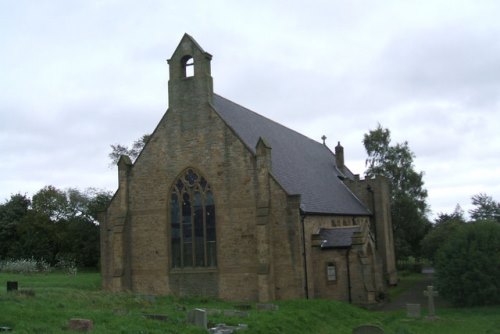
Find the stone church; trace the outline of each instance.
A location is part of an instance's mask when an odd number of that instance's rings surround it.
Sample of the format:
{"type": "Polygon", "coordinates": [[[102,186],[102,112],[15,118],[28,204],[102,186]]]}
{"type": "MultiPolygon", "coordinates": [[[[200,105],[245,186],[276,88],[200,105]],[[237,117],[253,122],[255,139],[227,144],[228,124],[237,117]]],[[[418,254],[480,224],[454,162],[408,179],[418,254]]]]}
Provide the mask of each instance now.
{"type": "Polygon", "coordinates": [[[191,295],[210,296],[226,300],[263,302],[282,299],[307,298],[329,298],[361,304],[375,303],[389,284],[397,283],[388,187],[384,177],[362,180],[345,166],[343,147],[339,144],[332,150],[324,143],[317,142],[214,93],[211,72],[211,55],[203,50],[191,36],[185,34],[169,60],[168,108],[135,163],[123,155],[118,162],[119,186],[107,210],[100,217],[102,278],[103,288],[112,291],[130,291],[149,294],[187,296],[191,295]]]}

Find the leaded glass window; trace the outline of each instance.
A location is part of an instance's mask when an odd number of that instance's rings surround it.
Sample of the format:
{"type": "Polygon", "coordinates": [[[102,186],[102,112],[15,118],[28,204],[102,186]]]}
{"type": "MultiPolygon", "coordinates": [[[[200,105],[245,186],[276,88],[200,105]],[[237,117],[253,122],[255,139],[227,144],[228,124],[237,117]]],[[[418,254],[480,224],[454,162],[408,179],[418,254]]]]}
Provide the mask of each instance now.
{"type": "Polygon", "coordinates": [[[193,169],[190,168],[184,171],[174,183],[171,193],[170,203],[171,217],[171,241],[172,265],[175,268],[192,267],[215,267],[217,263],[216,258],[216,232],[215,209],[212,190],[206,179],[193,169]]]}

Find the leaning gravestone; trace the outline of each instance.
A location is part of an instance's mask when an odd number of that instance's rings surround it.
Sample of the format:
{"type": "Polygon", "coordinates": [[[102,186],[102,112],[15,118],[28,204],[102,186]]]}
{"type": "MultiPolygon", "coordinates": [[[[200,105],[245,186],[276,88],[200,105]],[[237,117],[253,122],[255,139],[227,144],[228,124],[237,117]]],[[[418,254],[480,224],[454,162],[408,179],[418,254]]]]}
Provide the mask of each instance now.
{"type": "Polygon", "coordinates": [[[194,309],[190,311],[189,311],[187,316],[188,320],[188,323],[202,328],[207,329],[207,312],[203,309],[194,309]]]}
{"type": "Polygon", "coordinates": [[[362,325],[353,329],[352,334],[384,334],[384,330],[381,327],[373,325],[362,325]]]}
{"type": "Polygon", "coordinates": [[[420,318],[421,316],[421,305],[419,304],[406,304],[407,316],[407,317],[412,318],[420,318]]]}

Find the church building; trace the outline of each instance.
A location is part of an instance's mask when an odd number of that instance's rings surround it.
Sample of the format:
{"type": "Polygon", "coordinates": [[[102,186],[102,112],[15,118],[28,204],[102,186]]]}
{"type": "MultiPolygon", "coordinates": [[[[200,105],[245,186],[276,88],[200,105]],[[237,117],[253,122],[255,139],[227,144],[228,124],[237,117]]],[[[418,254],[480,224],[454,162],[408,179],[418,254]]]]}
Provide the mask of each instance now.
{"type": "Polygon", "coordinates": [[[343,148],[339,143],[332,151],[324,142],[320,143],[214,93],[211,72],[211,55],[203,50],[191,36],[185,34],[169,60],[168,109],[135,162],[123,155],[118,162],[118,188],[109,206],[100,219],[102,279],[103,288],[112,291],[130,291],[147,294],[187,296],[205,296],[234,301],[265,302],[282,299],[321,298],[341,300],[359,304],[375,303],[382,296],[388,284],[395,284],[397,279],[391,221],[388,183],[383,177],[362,180],[345,166],[343,148]]]}

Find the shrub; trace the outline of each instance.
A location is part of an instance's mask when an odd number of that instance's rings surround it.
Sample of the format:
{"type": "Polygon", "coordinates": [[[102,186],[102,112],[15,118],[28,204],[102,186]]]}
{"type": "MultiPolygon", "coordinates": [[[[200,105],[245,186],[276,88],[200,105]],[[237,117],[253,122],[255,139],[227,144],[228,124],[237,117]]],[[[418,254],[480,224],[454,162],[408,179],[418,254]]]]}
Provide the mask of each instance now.
{"type": "Polygon", "coordinates": [[[438,253],[436,264],[437,276],[437,286],[441,295],[456,305],[467,306],[500,304],[500,224],[492,222],[477,222],[463,225],[451,234],[438,253]]]}
{"type": "Polygon", "coordinates": [[[51,267],[46,261],[42,260],[36,260],[33,258],[29,259],[8,260],[0,262],[0,272],[19,273],[25,274],[28,273],[43,272],[47,272],[51,271],[51,267]]]}

